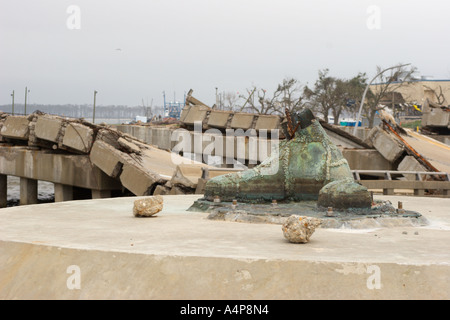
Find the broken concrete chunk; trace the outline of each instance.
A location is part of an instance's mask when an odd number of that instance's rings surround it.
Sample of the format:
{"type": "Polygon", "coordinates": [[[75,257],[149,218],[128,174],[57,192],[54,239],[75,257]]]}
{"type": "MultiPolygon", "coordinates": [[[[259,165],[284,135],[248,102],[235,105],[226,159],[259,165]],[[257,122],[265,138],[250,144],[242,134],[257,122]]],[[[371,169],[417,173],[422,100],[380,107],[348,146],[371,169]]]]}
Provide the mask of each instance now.
{"type": "Polygon", "coordinates": [[[139,154],[141,153],[141,149],[135,144],[126,140],[123,138],[119,138],[117,141],[121,147],[127,151],[128,152],[139,154]]]}
{"type": "Polygon", "coordinates": [[[153,195],[157,196],[155,195],[165,195],[169,194],[169,193],[171,189],[165,186],[161,185],[157,185],[153,194],[153,195]]]}
{"type": "Polygon", "coordinates": [[[393,162],[399,158],[404,152],[404,149],[394,136],[377,127],[373,133],[372,139],[373,148],[377,149],[384,158],[391,162],[393,162]]]}
{"type": "Polygon", "coordinates": [[[290,215],[282,226],[283,235],[289,242],[296,243],[307,243],[317,227],[321,224],[321,220],[317,218],[297,215],[290,215]]]}
{"type": "Polygon", "coordinates": [[[71,122],[67,124],[64,135],[63,142],[62,141],[63,146],[68,147],[81,152],[85,153],[89,153],[91,149],[93,143],[94,135],[94,130],[89,127],[84,125],[71,122]]]}
{"type": "Polygon", "coordinates": [[[35,134],[36,138],[52,142],[58,143],[59,139],[61,136],[61,129],[64,124],[63,120],[59,118],[50,116],[38,116],[35,127],[35,134]]]}
{"type": "Polygon", "coordinates": [[[175,173],[170,181],[171,186],[177,185],[182,185],[186,187],[196,189],[198,181],[202,176],[202,168],[206,166],[199,164],[181,164],[177,166],[175,173]]]}
{"type": "Polygon", "coordinates": [[[178,186],[173,186],[175,187],[172,187],[169,193],[169,195],[182,195],[189,194],[189,192],[187,192],[183,189],[178,186]]]}
{"type": "Polygon", "coordinates": [[[107,143],[100,140],[96,140],[91,150],[90,154],[90,158],[91,162],[109,176],[115,178],[119,176],[122,170],[123,163],[125,163],[129,157],[117,150],[107,143]]]}
{"type": "Polygon", "coordinates": [[[158,196],[151,196],[143,199],[139,199],[134,201],[133,212],[134,216],[139,217],[147,217],[152,216],[161,211],[162,211],[163,207],[163,198],[164,197],[156,195],[158,196]]]}
{"type": "Polygon", "coordinates": [[[97,134],[96,141],[100,141],[99,140],[103,141],[117,149],[120,148],[120,144],[116,141],[120,138],[120,134],[117,130],[113,129],[100,129],[97,134]]]}
{"type": "Polygon", "coordinates": [[[218,128],[227,128],[228,120],[232,113],[233,112],[229,111],[214,110],[210,112],[207,124],[211,127],[218,128]]]}
{"type": "Polygon", "coordinates": [[[120,180],[123,186],[133,193],[137,196],[144,196],[152,194],[154,186],[165,182],[160,175],[152,172],[146,171],[138,166],[127,163],[123,164],[123,170],[120,176],[120,180]]]}
{"type": "MultiPolygon", "coordinates": [[[[424,172],[428,170],[423,166],[412,156],[405,156],[401,162],[399,164],[397,170],[400,171],[413,171],[424,172]]],[[[414,174],[404,174],[404,177],[408,180],[416,180],[416,175],[414,174]]]]}
{"type": "Polygon", "coordinates": [[[0,132],[1,135],[6,138],[22,140],[28,140],[29,136],[29,120],[24,116],[10,116],[6,118],[6,119],[0,132]]]}
{"type": "Polygon", "coordinates": [[[193,125],[197,122],[198,122],[202,123],[206,117],[208,112],[209,110],[210,112],[210,108],[202,105],[194,105],[189,108],[189,112],[185,115],[184,123],[188,125],[193,125]]]}
{"type": "Polygon", "coordinates": [[[272,130],[280,128],[281,119],[279,116],[269,115],[259,115],[257,120],[256,122],[255,129],[258,130],[272,130]]]}
{"type": "Polygon", "coordinates": [[[230,127],[234,129],[242,129],[246,130],[251,128],[253,123],[254,118],[254,114],[248,113],[235,113],[231,121],[230,127]]]}

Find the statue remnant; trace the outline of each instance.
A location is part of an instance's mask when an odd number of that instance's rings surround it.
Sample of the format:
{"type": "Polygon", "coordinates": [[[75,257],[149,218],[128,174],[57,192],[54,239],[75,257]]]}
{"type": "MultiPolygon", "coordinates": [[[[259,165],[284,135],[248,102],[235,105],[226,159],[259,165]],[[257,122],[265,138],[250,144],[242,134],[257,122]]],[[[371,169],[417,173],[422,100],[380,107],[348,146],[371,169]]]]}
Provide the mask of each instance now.
{"type": "Polygon", "coordinates": [[[308,108],[298,113],[289,116],[285,135],[289,138],[280,143],[279,153],[273,152],[270,157],[254,168],[241,172],[227,174],[210,179],[206,184],[205,191],[205,199],[212,202],[217,195],[223,201],[238,201],[259,203],[263,202],[284,201],[318,200],[318,205],[323,207],[370,208],[372,203],[369,191],[364,187],[354,181],[346,159],[342,155],[340,151],[329,138],[319,122],[308,108]],[[273,174],[265,174],[267,168],[274,168],[274,163],[278,164],[278,170],[273,174]]]}

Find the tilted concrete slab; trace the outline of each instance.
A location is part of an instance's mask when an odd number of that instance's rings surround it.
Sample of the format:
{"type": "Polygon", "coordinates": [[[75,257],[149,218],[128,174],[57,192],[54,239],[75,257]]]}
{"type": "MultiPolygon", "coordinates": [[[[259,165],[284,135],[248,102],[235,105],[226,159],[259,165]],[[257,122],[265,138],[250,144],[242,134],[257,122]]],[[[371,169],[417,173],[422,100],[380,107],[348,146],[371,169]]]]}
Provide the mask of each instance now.
{"type": "Polygon", "coordinates": [[[94,140],[94,130],[91,128],[82,124],[73,123],[69,123],[65,129],[65,131],[62,143],[64,146],[83,153],[89,153],[91,149],[94,140]]]}
{"type": "Polygon", "coordinates": [[[130,159],[129,155],[126,155],[105,142],[97,139],[93,145],[89,156],[92,163],[96,166],[106,174],[111,177],[116,178],[120,175],[122,168],[123,164],[130,159]]]}
{"type": "Polygon", "coordinates": [[[407,143],[411,146],[420,154],[431,163],[434,167],[440,171],[450,173],[450,146],[411,130],[407,130],[408,135],[403,137],[407,143]]]}
{"type": "MultiPolygon", "coordinates": [[[[423,172],[428,171],[412,156],[405,156],[399,164],[397,169],[399,170],[397,171],[410,171],[423,172]]],[[[416,180],[416,176],[413,174],[404,174],[404,177],[408,179],[409,180],[416,180]]]]}
{"type": "Polygon", "coordinates": [[[255,115],[250,113],[235,113],[231,121],[230,127],[234,129],[242,129],[246,130],[252,128],[253,121],[255,115]]]}
{"type": "Polygon", "coordinates": [[[422,212],[431,224],[423,227],[399,227],[372,229],[316,229],[308,244],[293,244],[284,239],[280,224],[255,224],[208,220],[206,214],[185,211],[199,196],[164,196],[164,209],[152,218],[135,218],[131,210],[137,197],[76,201],[0,209],[0,299],[265,299],[269,300],[284,299],[450,299],[450,291],[450,199],[434,199],[415,197],[377,196],[394,204],[401,200],[405,209],[422,212]],[[80,289],[68,287],[75,274],[78,270],[80,289]]]}
{"type": "Polygon", "coordinates": [[[355,170],[393,170],[395,169],[392,163],[387,160],[375,149],[354,149],[340,148],[341,151],[345,159],[347,159],[350,169],[355,170]]]}
{"type": "Polygon", "coordinates": [[[201,105],[194,105],[189,108],[189,111],[186,116],[183,122],[188,125],[194,125],[196,121],[202,123],[205,119],[207,115],[207,114],[211,109],[208,107],[201,105]]]}
{"type": "Polygon", "coordinates": [[[0,134],[4,137],[12,139],[24,140],[28,140],[29,136],[29,120],[24,116],[8,116],[4,122],[0,132],[0,134]]]}
{"type": "Polygon", "coordinates": [[[255,129],[258,130],[269,130],[280,129],[281,118],[279,116],[269,115],[258,115],[258,118],[255,125],[255,129]]]}
{"type": "Polygon", "coordinates": [[[223,128],[221,129],[227,128],[229,118],[232,113],[231,111],[212,110],[209,115],[207,125],[214,128],[223,128]]]}
{"type": "Polygon", "coordinates": [[[203,171],[202,168],[208,167],[200,164],[181,164],[177,166],[177,167],[175,172],[170,181],[172,186],[174,186],[178,184],[187,187],[195,189],[197,186],[198,181],[202,176],[203,171]]]}
{"type": "Polygon", "coordinates": [[[157,184],[162,184],[167,181],[158,174],[149,170],[143,170],[143,168],[132,164],[127,163],[123,165],[123,170],[120,176],[120,181],[123,186],[138,196],[148,195],[152,194],[157,184]]]}
{"type": "Polygon", "coordinates": [[[397,140],[395,136],[385,131],[378,127],[373,128],[377,131],[372,136],[372,142],[375,149],[377,149],[384,158],[391,162],[393,162],[400,158],[400,157],[405,151],[403,147],[397,140]]]}
{"type": "Polygon", "coordinates": [[[61,135],[61,129],[64,123],[62,119],[56,117],[48,116],[38,116],[35,127],[35,134],[36,138],[48,141],[57,143],[61,135]]]}

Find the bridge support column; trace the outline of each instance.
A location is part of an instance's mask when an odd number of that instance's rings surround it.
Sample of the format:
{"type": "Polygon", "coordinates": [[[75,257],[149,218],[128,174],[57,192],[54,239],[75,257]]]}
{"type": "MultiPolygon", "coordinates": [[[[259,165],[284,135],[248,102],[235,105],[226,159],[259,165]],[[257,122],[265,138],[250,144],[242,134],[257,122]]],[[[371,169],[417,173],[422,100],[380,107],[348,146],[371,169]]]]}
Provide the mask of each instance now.
{"type": "Polygon", "coordinates": [[[5,208],[7,205],[7,175],[0,174],[0,208],[5,208]]]}
{"type": "Polygon", "coordinates": [[[73,187],[68,185],[58,184],[60,183],[55,183],[54,186],[55,198],[55,202],[60,202],[73,200],[73,187]]]}
{"type": "Polygon", "coordinates": [[[111,196],[111,190],[96,190],[92,189],[92,199],[110,198],[111,196]]]}
{"type": "Polygon", "coordinates": [[[22,205],[37,204],[38,202],[38,181],[33,179],[23,178],[21,176],[20,181],[20,205],[22,205]]]}

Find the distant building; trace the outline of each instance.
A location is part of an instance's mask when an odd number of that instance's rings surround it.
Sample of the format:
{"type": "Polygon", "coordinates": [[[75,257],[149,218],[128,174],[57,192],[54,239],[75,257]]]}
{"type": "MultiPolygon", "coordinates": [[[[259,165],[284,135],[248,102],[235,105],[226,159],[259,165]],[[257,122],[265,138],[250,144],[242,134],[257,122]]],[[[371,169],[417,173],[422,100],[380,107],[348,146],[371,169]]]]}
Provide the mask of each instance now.
{"type": "MultiPolygon", "coordinates": [[[[404,104],[422,106],[427,98],[428,100],[434,103],[442,105],[450,105],[450,79],[436,80],[432,79],[429,77],[421,77],[420,79],[416,79],[411,81],[407,84],[397,89],[393,92],[387,93],[385,97],[382,100],[381,104],[389,106],[393,105],[404,104]]],[[[382,84],[374,84],[370,86],[372,91],[376,92],[382,84]]]]}

